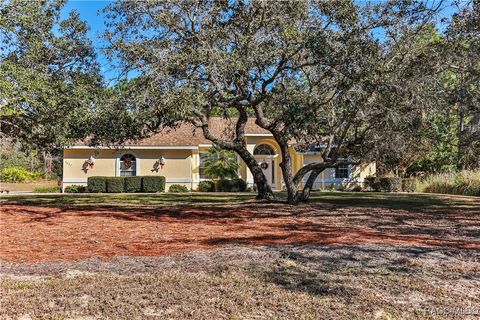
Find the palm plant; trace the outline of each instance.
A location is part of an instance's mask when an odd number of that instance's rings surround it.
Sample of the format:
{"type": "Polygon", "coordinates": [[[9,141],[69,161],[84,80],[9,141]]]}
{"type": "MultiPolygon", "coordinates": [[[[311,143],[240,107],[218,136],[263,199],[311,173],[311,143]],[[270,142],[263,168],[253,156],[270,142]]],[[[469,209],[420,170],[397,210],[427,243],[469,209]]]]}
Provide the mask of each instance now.
{"type": "Polygon", "coordinates": [[[204,169],[205,175],[213,179],[221,179],[234,178],[238,177],[238,170],[239,166],[235,152],[223,149],[217,147],[213,147],[208,150],[204,163],[204,169]]]}

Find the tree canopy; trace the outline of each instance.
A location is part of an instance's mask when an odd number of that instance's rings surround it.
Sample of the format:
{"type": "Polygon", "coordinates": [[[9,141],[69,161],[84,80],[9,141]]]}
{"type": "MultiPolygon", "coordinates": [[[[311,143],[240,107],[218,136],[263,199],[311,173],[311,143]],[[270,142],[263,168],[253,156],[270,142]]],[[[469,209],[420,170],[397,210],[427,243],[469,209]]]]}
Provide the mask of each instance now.
{"type": "MultiPolygon", "coordinates": [[[[313,171],[312,180],[325,168],[338,166],[340,160],[358,161],[374,155],[392,137],[402,141],[412,140],[428,123],[425,115],[430,112],[433,104],[425,95],[426,88],[438,70],[438,53],[433,46],[440,40],[430,35],[442,2],[397,1],[362,3],[347,1],[288,1],[274,4],[262,1],[196,2],[174,1],[118,2],[108,7],[109,29],[106,34],[110,53],[120,60],[125,74],[135,74],[134,100],[138,114],[151,113],[154,123],[147,118],[143,128],[153,128],[177,121],[189,121],[202,131],[206,138],[222,148],[236,151],[252,172],[258,186],[266,183],[257,162],[245,148],[244,127],[248,116],[254,116],[258,125],[270,131],[280,147],[282,158],[281,167],[290,202],[298,201],[297,187],[305,175],[313,171]],[[296,147],[311,148],[321,147],[322,161],[305,167],[293,177],[289,148],[292,138],[299,143],[296,147]],[[212,114],[219,114],[236,121],[236,129],[232,137],[215,136],[209,131],[208,120],[212,114]]],[[[259,188],[262,197],[268,197],[271,192],[267,186],[259,188]]]]}
{"type": "Polygon", "coordinates": [[[106,8],[105,53],[116,63],[121,77],[113,87],[106,88],[102,81],[91,41],[87,36],[88,27],[74,11],[64,21],[59,17],[64,1],[31,2],[12,0],[0,5],[1,14],[0,118],[3,135],[48,148],[60,146],[76,139],[88,137],[91,144],[117,144],[151,135],[166,127],[173,128],[183,122],[189,122],[218,148],[235,152],[245,163],[252,173],[260,198],[273,199],[274,195],[259,164],[246,146],[245,129],[248,118],[253,116],[257,125],[270,132],[280,148],[282,174],[290,204],[307,199],[315,179],[324,169],[337,167],[341,164],[376,160],[381,171],[402,175],[414,174],[419,171],[439,171],[457,168],[478,168],[480,164],[480,91],[480,5],[478,1],[459,3],[456,12],[449,18],[442,18],[442,11],[448,4],[440,0],[431,1],[399,0],[360,2],[351,0],[259,1],[182,1],[116,1],[106,8]],[[320,154],[320,161],[293,172],[290,151],[293,143],[296,150],[314,150],[320,154]],[[215,135],[209,128],[211,116],[221,116],[235,125],[231,134],[215,135]],[[111,130],[111,122],[116,122],[116,131],[111,130]]]}
{"type": "Polygon", "coordinates": [[[59,14],[66,1],[33,1],[11,0],[0,3],[0,119],[2,136],[50,150],[60,147],[77,138],[84,136],[87,127],[85,119],[95,106],[98,92],[102,90],[101,78],[91,40],[87,35],[88,25],[81,21],[77,12],[71,12],[67,18],[62,20],[59,14]]]}

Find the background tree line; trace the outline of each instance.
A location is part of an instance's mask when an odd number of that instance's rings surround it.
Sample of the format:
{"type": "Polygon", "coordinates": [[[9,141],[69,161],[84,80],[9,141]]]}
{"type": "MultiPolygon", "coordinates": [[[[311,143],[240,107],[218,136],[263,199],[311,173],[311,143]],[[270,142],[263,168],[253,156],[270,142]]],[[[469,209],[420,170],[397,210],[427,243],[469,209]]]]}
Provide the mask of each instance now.
{"type": "Polygon", "coordinates": [[[114,2],[104,10],[107,25],[105,53],[115,62],[122,76],[113,87],[108,87],[102,79],[92,42],[87,36],[88,27],[74,11],[64,21],[59,17],[64,1],[25,2],[9,1],[0,5],[1,15],[0,116],[2,136],[41,149],[56,150],[78,139],[88,138],[91,144],[120,144],[128,139],[138,139],[188,121],[217,147],[236,152],[252,172],[260,198],[271,199],[275,197],[258,163],[246,148],[244,128],[248,117],[254,117],[258,125],[271,132],[280,147],[282,171],[290,203],[307,200],[315,178],[325,169],[335,167],[345,161],[352,163],[375,160],[381,174],[414,175],[420,172],[439,172],[456,169],[478,169],[480,149],[479,129],[480,119],[479,89],[480,59],[480,3],[476,1],[454,3],[455,12],[451,17],[442,18],[449,3],[403,0],[380,2],[338,1],[298,1],[273,3],[266,1],[171,1],[114,2]],[[293,140],[297,148],[321,150],[322,160],[293,173],[289,148],[293,140]],[[216,137],[208,130],[211,116],[220,116],[231,122],[234,130],[216,137]]]}

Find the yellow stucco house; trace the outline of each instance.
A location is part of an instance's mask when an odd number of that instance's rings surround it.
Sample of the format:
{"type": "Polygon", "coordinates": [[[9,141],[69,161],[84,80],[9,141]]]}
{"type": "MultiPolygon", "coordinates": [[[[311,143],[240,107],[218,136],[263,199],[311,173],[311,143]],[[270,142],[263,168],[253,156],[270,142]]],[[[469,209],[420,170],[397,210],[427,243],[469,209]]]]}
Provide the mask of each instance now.
{"type": "MultiPolygon", "coordinates": [[[[202,172],[205,153],[212,145],[210,141],[204,138],[201,131],[188,124],[183,124],[176,129],[165,130],[153,136],[134,143],[115,148],[111,147],[99,147],[95,148],[81,144],[64,148],[63,158],[63,188],[70,185],[86,185],[88,176],[132,176],[157,175],[166,177],[166,190],[173,184],[179,184],[187,186],[190,190],[196,190],[200,181],[209,179],[202,172]]],[[[248,149],[263,165],[265,175],[275,191],[282,189],[282,176],[279,164],[281,160],[278,146],[270,133],[256,125],[253,118],[249,120],[245,129],[248,149]]],[[[362,182],[366,176],[375,174],[375,163],[357,166],[347,165],[342,166],[337,169],[327,169],[317,178],[314,188],[321,189],[332,185],[337,188],[341,186],[351,186],[362,182]]],[[[304,165],[312,162],[319,161],[319,155],[314,152],[297,152],[292,145],[291,150],[295,172],[304,165]]],[[[234,123],[228,122],[221,118],[212,118],[209,126],[212,133],[219,135],[228,135],[234,127],[234,123]]],[[[240,158],[239,177],[245,180],[249,185],[253,184],[253,176],[240,158]]]]}

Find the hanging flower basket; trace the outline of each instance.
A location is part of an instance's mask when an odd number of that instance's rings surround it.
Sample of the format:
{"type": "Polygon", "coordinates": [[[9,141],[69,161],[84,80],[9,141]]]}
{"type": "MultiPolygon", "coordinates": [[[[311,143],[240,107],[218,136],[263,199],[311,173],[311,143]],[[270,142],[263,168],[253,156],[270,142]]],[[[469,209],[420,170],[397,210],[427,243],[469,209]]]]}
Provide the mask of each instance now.
{"type": "Polygon", "coordinates": [[[166,161],[164,157],[162,155],[159,160],[159,164],[161,168],[162,170],[165,165],[166,161]]]}
{"type": "Polygon", "coordinates": [[[95,162],[95,158],[93,156],[89,156],[91,157],[86,161],[86,163],[89,169],[93,169],[94,167],[95,162]]]}

